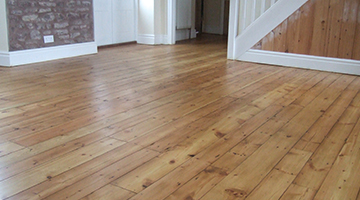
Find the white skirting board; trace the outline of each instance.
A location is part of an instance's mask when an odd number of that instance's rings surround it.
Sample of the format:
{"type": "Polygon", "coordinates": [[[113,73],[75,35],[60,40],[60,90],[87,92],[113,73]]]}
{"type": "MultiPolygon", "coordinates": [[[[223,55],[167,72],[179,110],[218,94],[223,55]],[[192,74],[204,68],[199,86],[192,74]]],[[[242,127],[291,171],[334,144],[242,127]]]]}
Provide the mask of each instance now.
{"type": "Polygon", "coordinates": [[[287,53],[274,52],[270,51],[258,50],[249,50],[237,59],[238,60],[258,63],[269,64],[284,66],[301,68],[318,70],[325,71],[342,73],[349,74],[360,75],[360,61],[347,59],[342,59],[325,57],[304,55],[287,53]]]}
{"type": "Polygon", "coordinates": [[[142,44],[147,44],[151,45],[155,44],[155,35],[151,34],[139,34],[137,37],[137,43],[142,44]]]}
{"type": "Polygon", "coordinates": [[[155,44],[168,44],[168,39],[167,35],[155,35],[155,44]]]}
{"type": "Polygon", "coordinates": [[[10,63],[10,57],[9,52],[4,52],[0,51],[0,66],[6,67],[10,67],[11,66],[10,63]]]}
{"type": "Polygon", "coordinates": [[[162,35],[144,34],[139,34],[137,37],[137,43],[140,44],[154,45],[161,44],[168,44],[168,39],[167,35],[162,35]]]}
{"type": "Polygon", "coordinates": [[[67,45],[34,49],[25,50],[8,52],[0,52],[0,66],[7,66],[5,67],[15,66],[40,62],[58,59],[78,56],[92,54],[97,54],[97,46],[95,42],[89,42],[87,43],[83,43],[67,45]]]}

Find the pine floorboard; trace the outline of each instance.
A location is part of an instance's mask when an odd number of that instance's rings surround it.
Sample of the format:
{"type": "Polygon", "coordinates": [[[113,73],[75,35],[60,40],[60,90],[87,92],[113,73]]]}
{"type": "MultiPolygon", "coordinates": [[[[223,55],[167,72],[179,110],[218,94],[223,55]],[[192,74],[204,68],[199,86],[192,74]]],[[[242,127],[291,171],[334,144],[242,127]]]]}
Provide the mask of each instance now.
{"type": "Polygon", "coordinates": [[[71,199],[89,200],[94,199],[168,200],[275,199],[360,199],[360,76],[232,61],[226,59],[226,37],[211,35],[204,35],[196,39],[180,42],[175,45],[152,46],[132,44],[99,48],[98,54],[8,68],[0,68],[0,199],[6,200],[71,199]]]}

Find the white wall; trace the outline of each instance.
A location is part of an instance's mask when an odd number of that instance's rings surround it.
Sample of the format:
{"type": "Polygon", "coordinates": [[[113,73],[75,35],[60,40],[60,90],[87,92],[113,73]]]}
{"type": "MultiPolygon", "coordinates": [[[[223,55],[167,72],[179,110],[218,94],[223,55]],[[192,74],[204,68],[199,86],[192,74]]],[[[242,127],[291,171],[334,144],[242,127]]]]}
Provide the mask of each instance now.
{"type": "Polygon", "coordinates": [[[154,35],[155,33],[154,25],[155,27],[154,18],[154,0],[139,0],[139,5],[138,3],[139,8],[138,15],[138,34],[141,35],[154,35]]]}
{"type": "Polygon", "coordinates": [[[184,29],[191,28],[192,23],[191,25],[192,11],[192,0],[177,0],[176,3],[176,25],[177,29],[184,29]]]}
{"type": "Polygon", "coordinates": [[[98,46],[113,44],[113,40],[112,21],[113,21],[112,17],[112,0],[94,0],[94,22],[95,40],[98,46]]]}
{"type": "Polygon", "coordinates": [[[113,28],[112,26],[113,34],[113,43],[119,43],[135,41],[136,39],[135,26],[136,28],[135,15],[136,15],[135,8],[135,0],[113,0],[112,8],[113,18],[113,28]]]}
{"type": "Polygon", "coordinates": [[[176,13],[176,17],[177,23],[176,21],[177,26],[182,26],[177,28],[187,28],[185,29],[177,29],[176,32],[176,41],[188,39],[197,37],[196,36],[195,23],[195,13],[196,7],[195,9],[196,4],[195,0],[185,0],[187,1],[181,0],[176,0],[176,6],[177,4],[176,13]],[[179,19],[180,20],[182,21],[180,23],[179,19]]]}
{"type": "Polygon", "coordinates": [[[167,1],[165,0],[153,0],[155,1],[154,4],[155,5],[154,9],[155,29],[155,35],[166,35],[167,33],[167,1]]]}
{"type": "Polygon", "coordinates": [[[98,46],[114,44],[127,42],[131,42],[136,40],[136,9],[135,4],[136,0],[94,0],[94,14],[95,36],[95,40],[98,46]]]}
{"type": "Polygon", "coordinates": [[[203,32],[205,33],[218,34],[223,34],[223,18],[224,4],[223,0],[206,0],[208,1],[204,1],[204,9],[203,28],[203,32]]]}
{"type": "Polygon", "coordinates": [[[5,0],[0,0],[0,51],[4,51],[7,52],[9,51],[8,42],[8,31],[6,17],[6,5],[5,0]]]}
{"type": "Polygon", "coordinates": [[[172,39],[168,35],[167,31],[168,21],[168,0],[138,0],[138,28],[137,43],[142,44],[148,44],[152,45],[157,44],[170,44],[169,39],[172,39]]]}

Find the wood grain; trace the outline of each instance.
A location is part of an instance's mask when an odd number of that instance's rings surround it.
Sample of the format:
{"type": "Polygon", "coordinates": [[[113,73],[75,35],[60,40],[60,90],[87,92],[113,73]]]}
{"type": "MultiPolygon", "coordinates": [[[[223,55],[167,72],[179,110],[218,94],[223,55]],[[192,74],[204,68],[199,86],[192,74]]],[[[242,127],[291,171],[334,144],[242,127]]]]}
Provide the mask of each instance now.
{"type": "Polygon", "coordinates": [[[338,58],[360,60],[359,43],[360,45],[359,28],[359,19],[360,13],[358,0],[311,0],[306,3],[298,10],[296,11],[281,24],[266,36],[256,45],[256,49],[281,52],[290,53],[338,58]]]}
{"type": "Polygon", "coordinates": [[[325,56],[326,51],[325,47],[326,45],[326,41],[327,27],[329,22],[328,17],[330,0],[317,0],[315,1],[314,10],[314,26],[312,35],[313,35],[311,42],[310,53],[310,55],[321,56],[325,56]]]}
{"type": "Polygon", "coordinates": [[[360,4],[358,8],[357,19],[356,26],[355,37],[353,47],[353,52],[352,59],[360,60],[360,4]]]}
{"type": "MultiPolygon", "coordinates": [[[[132,44],[100,48],[98,54],[10,68],[0,68],[0,177],[0,199],[12,200],[65,199],[185,199],[327,199],[343,197],[359,198],[359,158],[360,78],[355,76],[226,60],[226,37],[213,35],[203,35],[197,39],[181,42],[172,46],[151,46],[132,44]]],[[[275,41],[269,46],[284,49],[280,42],[290,41],[285,33],[288,26],[287,20],[272,33],[275,41]]],[[[291,37],[302,39],[295,28],[291,37]]]]}

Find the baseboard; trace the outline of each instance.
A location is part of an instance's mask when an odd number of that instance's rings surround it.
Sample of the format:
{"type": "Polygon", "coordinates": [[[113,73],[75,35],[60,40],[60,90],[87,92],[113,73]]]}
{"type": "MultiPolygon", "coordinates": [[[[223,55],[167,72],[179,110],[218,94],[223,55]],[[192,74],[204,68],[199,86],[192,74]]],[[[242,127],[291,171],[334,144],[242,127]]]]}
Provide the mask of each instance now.
{"type": "Polygon", "coordinates": [[[168,39],[167,35],[155,35],[155,44],[168,44],[168,39]]]}
{"type": "Polygon", "coordinates": [[[274,52],[270,51],[258,50],[249,50],[237,60],[252,62],[267,64],[279,65],[283,66],[303,68],[307,69],[311,69],[325,71],[342,73],[349,74],[360,75],[360,61],[347,59],[342,59],[325,57],[304,55],[287,53],[274,52]]]}
{"type": "Polygon", "coordinates": [[[0,66],[7,67],[11,66],[10,65],[10,57],[9,52],[4,52],[0,51],[0,66]]]}
{"type": "Polygon", "coordinates": [[[156,45],[159,44],[168,44],[168,39],[167,35],[162,35],[144,34],[139,34],[137,38],[137,43],[140,44],[156,45]]]}
{"type": "Polygon", "coordinates": [[[139,34],[137,37],[137,43],[142,44],[147,44],[151,45],[155,44],[155,35],[151,34],[139,34]]]}
{"type": "Polygon", "coordinates": [[[59,46],[42,48],[26,50],[17,51],[9,52],[0,52],[0,66],[15,66],[40,62],[59,59],[72,57],[97,53],[97,46],[95,42],[89,42],[87,43],[83,43],[59,46]]]}

